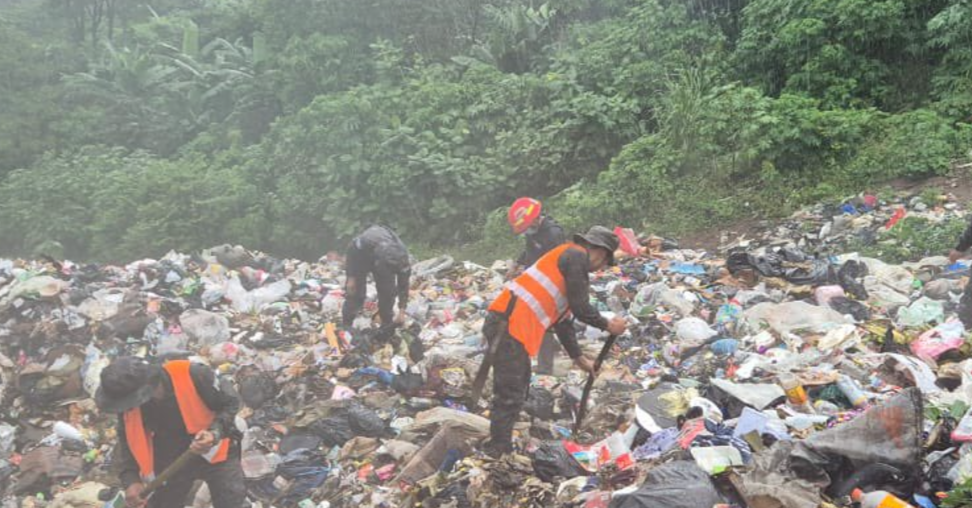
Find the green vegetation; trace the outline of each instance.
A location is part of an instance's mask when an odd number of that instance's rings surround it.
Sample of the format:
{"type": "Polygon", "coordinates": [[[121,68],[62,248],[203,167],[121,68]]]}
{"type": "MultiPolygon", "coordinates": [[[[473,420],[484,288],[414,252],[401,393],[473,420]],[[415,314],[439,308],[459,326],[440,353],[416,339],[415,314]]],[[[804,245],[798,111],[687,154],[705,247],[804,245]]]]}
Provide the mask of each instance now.
{"type": "Polygon", "coordinates": [[[945,508],[967,508],[972,506],[972,480],[967,480],[958,484],[957,484],[953,490],[948,493],[948,497],[943,500],[941,506],[945,508]]]}
{"type": "Polygon", "coordinates": [[[933,223],[926,219],[915,217],[905,217],[894,227],[879,237],[877,241],[871,244],[851,243],[848,250],[859,252],[863,255],[880,259],[893,263],[920,259],[924,257],[946,255],[956,244],[959,237],[967,226],[967,220],[953,219],[933,223]]]}
{"type": "Polygon", "coordinates": [[[482,260],[508,251],[510,239],[501,210],[519,195],[539,196],[566,227],[579,231],[596,222],[634,226],[670,234],[747,218],[783,215],[806,203],[843,196],[894,178],[945,174],[972,149],[972,4],[966,0],[425,0],[160,0],[148,3],[105,0],[0,2],[0,246],[0,255],[31,255],[43,250],[82,260],[123,260],[232,242],[287,256],[315,258],[373,221],[393,224],[408,241],[429,250],[448,249],[482,260]]]}

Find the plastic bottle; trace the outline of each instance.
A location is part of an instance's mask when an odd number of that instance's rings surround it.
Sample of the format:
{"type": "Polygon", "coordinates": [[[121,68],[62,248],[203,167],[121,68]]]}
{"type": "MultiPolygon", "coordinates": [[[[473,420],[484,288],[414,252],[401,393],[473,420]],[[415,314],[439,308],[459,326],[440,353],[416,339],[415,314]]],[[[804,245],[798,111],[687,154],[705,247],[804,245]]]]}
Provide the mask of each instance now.
{"type": "Polygon", "coordinates": [[[859,489],[855,489],[851,494],[851,499],[860,504],[862,508],[914,508],[913,506],[891,494],[885,491],[874,491],[866,494],[859,489]]]}
{"type": "Polygon", "coordinates": [[[411,408],[415,410],[423,410],[430,409],[439,405],[439,403],[433,399],[417,397],[413,397],[407,401],[407,405],[411,408]]]}
{"type": "Polygon", "coordinates": [[[970,408],[956,426],[951,435],[952,440],[958,442],[967,442],[972,441],[972,408],[970,408]]]}
{"type": "Polygon", "coordinates": [[[841,375],[837,382],[837,386],[840,390],[851,403],[855,407],[859,408],[867,404],[867,397],[852,379],[845,375],[841,375]]]}
{"type": "Polygon", "coordinates": [[[790,403],[795,406],[802,406],[808,403],[808,397],[804,388],[796,376],[790,374],[786,374],[779,377],[781,388],[783,388],[790,403]]]}
{"type": "Polygon", "coordinates": [[[55,434],[63,439],[79,441],[83,441],[84,438],[81,432],[73,426],[67,423],[58,421],[53,425],[53,431],[55,434]]]}
{"type": "Polygon", "coordinates": [[[818,414],[827,415],[834,415],[840,412],[840,408],[836,405],[828,401],[824,400],[817,400],[813,405],[814,409],[818,414]]]}
{"type": "Polygon", "coordinates": [[[815,425],[821,425],[826,424],[829,419],[829,417],[825,415],[812,415],[800,414],[788,417],[784,420],[787,425],[797,430],[806,430],[811,428],[815,425]]]}

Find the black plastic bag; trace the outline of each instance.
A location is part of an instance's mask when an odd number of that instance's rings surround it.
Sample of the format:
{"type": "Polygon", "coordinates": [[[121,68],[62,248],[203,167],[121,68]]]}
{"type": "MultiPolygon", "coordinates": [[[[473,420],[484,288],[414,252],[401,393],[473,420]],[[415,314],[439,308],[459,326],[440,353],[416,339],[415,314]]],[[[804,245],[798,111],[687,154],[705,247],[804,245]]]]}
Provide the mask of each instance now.
{"type": "Polygon", "coordinates": [[[870,320],[871,314],[870,310],[865,303],[840,296],[831,299],[828,304],[829,307],[838,312],[845,315],[851,315],[857,322],[865,322],[870,320]]]}
{"type": "Polygon", "coordinates": [[[877,490],[888,491],[902,499],[909,499],[913,496],[917,481],[901,470],[887,464],[875,463],[863,467],[847,478],[834,483],[827,493],[832,497],[836,498],[850,495],[853,490],[858,488],[866,492],[877,490]]]}
{"type": "Polygon", "coordinates": [[[351,429],[356,436],[372,437],[376,438],[385,436],[387,427],[385,423],[373,410],[358,404],[350,405],[346,410],[347,418],[351,429]]]}
{"type": "Polygon", "coordinates": [[[259,409],[254,411],[252,415],[246,419],[248,426],[264,427],[268,427],[276,423],[286,422],[292,415],[291,411],[277,404],[270,405],[266,405],[259,409]]]}
{"type": "Polygon", "coordinates": [[[274,399],[278,392],[278,388],[272,376],[259,370],[256,366],[249,365],[241,368],[237,373],[235,377],[239,390],[240,397],[247,407],[258,409],[268,402],[274,399]]]}
{"type": "Polygon", "coordinates": [[[925,475],[926,481],[928,486],[927,490],[930,492],[948,492],[954,488],[954,482],[947,477],[951,469],[958,463],[959,459],[953,454],[941,458],[931,465],[925,475]]]}
{"type": "Polygon", "coordinates": [[[315,434],[321,438],[324,445],[329,448],[335,446],[342,446],[355,436],[347,416],[325,418],[317,421],[312,424],[310,428],[315,434]]]}
{"type": "Polygon", "coordinates": [[[608,508],[692,508],[709,507],[723,502],[717,490],[711,481],[709,475],[693,462],[687,461],[677,461],[661,465],[649,471],[644,483],[637,491],[629,495],[614,497],[608,508]]]}
{"type": "Polygon", "coordinates": [[[409,372],[395,375],[390,386],[396,392],[403,395],[413,395],[417,393],[424,384],[424,380],[421,374],[417,374],[409,372]]]}
{"type": "Polygon", "coordinates": [[[295,431],[289,433],[282,438],[279,444],[279,452],[285,455],[297,450],[315,450],[321,445],[322,441],[321,437],[309,432],[299,431],[295,431]]]}
{"type": "Polygon", "coordinates": [[[530,415],[536,418],[547,421],[554,419],[555,415],[554,413],[555,399],[552,393],[547,389],[540,387],[535,387],[530,389],[527,400],[524,405],[524,410],[530,415]]]}
{"type": "Polygon", "coordinates": [[[869,297],[866,289],[861,281],[862,278],[868,274],[867,266],[863,263],[851,260],[845,263],[839,270],[837,275],[839,283],[844,290],[858,300],[865,300],[869,297]]]}
{"type": "Polygon", "coordinates": [[[408,350],[408,354],[413,363],[421,362],[425,357],[425,345],[419,337],[422,328],[416,324],[403,332],[403,340],[405,340],[408,350]]]}
{"type": "Polygon", "coordinates": [[[588,476],[589,474],[564,447],[560,441],[550,441],[542,444],[533,455],[533,468],[537,478],[545,482],[553,482],[555,478],[569,479],[581,476],[588,476]]]}
{"type": "Polygon", "coordinates": [[[808,268],[800,267],[787,268],[783,275],[786,280],[797,285],[822,285],[827,283],[830,277],[830,267],[829,262],[822,260],[814,260],[808,268]]]}

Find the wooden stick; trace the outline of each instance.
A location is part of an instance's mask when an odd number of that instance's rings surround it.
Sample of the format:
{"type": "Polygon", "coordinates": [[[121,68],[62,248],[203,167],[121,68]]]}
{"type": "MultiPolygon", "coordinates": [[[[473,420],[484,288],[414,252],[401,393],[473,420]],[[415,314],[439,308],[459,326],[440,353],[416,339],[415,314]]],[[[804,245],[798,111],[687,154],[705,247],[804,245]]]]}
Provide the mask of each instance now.
{"type": "Polygon", "coordinates": [[[576,440],[579,429],[586,414],[587,405],[589,398],[596,376],[602,364],[608,355],[617,337],[616,335],[610,335],[601,350],[594,364],[594,371],[589,374],[583,393],[578,410],[573,430],[573,438],[576,440]]]}
{"type": "Polygon", "coordinates": [[[161,473],[144,488],[141,494],[142,499],[147,499],[152,493],[165,485],[168,481],[189,464],[196,455],[191,450],[187,450],[181,455],[161,473]]]}

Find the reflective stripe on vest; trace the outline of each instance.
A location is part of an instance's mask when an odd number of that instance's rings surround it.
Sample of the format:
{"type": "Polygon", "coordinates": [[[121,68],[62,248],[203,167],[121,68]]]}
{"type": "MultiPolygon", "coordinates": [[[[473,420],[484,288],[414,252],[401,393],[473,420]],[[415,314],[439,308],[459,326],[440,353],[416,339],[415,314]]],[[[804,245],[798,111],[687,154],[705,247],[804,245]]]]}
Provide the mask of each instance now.
{"type": "MultiPolygon", "coordinates": [[[[191,362],[183,359],[166,363],[164,367],[170,378],[183,421],[189,434],[193,435],[209,428],[215,419],[215,414],[205,403],[200,396],[190,375],[191,362]]],[[[141,409],[137,407],[123,414],[127,444],[139,467],[140,475],[145,483],[155,478],[153,433],[144,427],[141,409]]],[[[202,458],[214,464],[227,460],[230,443],[229,438],[224,438],[202,458]]]]}
{"type": "Polygon", "coordinates": [[[509,317],[509,334],[523,344],[525,349],[531,356],[535,356],[539,350],[543,336],[549,328],[558,322],[569,310],[568,300],[566,296],[566,282],[559,268],[559,257],[569,249],[584,250],[576,244],[564,244],[551,250],[543,256],[531,267],[509,284],[490,306],[491,311],[504,313],[512,295],[516,295],[517,301],[509,317]]]}

